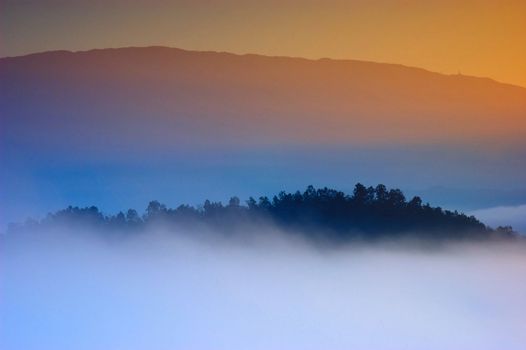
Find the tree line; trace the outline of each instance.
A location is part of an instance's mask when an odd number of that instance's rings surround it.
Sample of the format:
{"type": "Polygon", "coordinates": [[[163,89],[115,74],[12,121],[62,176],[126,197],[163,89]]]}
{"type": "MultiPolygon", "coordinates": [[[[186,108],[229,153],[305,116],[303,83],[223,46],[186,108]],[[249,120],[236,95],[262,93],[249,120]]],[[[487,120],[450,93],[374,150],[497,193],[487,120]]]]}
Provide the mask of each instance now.
{"type": "Polygon", "coordinates": [[[297,191],[293,193],[283,191],[271,198],[264,196],[257,199],[250,197],[243,206],[238,197],[232,197],[227,204],[207,200],[200,206],[181,205],[176,208],[170,208],[157,201],[151,201],[142,215],[133,209],[113,215],[105,215],[95,206],[81,208],[71,206],[51,214],[39,221],[30,221],[22,225],[11,227],[12,230],[34,227],[44,227],[58,224],[87,225],[110,229],[125,230],[136,230],[156,223],[160,223],[186,226],[191,225],[202,225],[224,232],[235,229],[244,229],[253,224],[271,224],[286,231],[298,232],[311,238],[332,240],[371,239],[412,235],[423,238],[444,239],[483,239],[491,237],[513,237],[514,233],[510,226],[491,229],[472,216],[423,203],[421,198],[416,196],[408,200],[400,189],[389,189],[381,183],[375,187],[367,187],[358,183],[351,194],[325,187],[320,189],[309,185],[304,192],[297,191]]]}

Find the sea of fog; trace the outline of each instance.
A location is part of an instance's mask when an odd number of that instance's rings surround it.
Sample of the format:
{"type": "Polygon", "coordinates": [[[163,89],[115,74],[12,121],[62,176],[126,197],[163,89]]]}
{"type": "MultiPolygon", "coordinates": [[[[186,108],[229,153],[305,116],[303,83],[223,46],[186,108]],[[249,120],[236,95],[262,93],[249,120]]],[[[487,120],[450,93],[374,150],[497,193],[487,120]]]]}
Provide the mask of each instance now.
{"type": "Polygon", "coordinates": [[[353,245],[339,248],[319,247],[263,228],[257,234],[240,237],[227,237],[199,232],[170,232],[160,229],[127,237],[104,237],[96,232],[73,232],[67,229],[4,236],[0,238],[0,348],[4,350],[29,350],[198,349],[288,349],[373,349],[430,349],[466,350],[473,349],[524,349],[526,345],[526,247],[517,243],[462,243],[431,247],[409,244],[353,245]]]}

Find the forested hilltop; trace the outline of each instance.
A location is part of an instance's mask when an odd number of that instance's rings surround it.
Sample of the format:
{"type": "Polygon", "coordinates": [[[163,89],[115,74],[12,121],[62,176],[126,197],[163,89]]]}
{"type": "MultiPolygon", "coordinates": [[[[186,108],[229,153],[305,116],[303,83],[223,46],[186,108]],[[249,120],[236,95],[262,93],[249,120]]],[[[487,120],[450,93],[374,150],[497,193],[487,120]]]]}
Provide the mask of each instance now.
{"type": "Polygon", "coordinates": [[[206,200],[202,206],[181,205],[175,209],[169,208],[157,201],[151,201],[142,215],[133,209],[113,215],[105,215],[95,206],[82,208],[70,206],[63,210],[50,214],[40,221],[30,220],[23,224],[10,226],[9,232],[22,231],[33,228],[46,228],[58,225],[90,227],[112,231],[137,231],[155,224],[171,225],[181,227],[197,226],[206,227],[221,232],[246,229],[253,225],[269,224],[288,232],[293,232],[304,235],[308,238],[336,241],[345,241],[355,239],[372,239],[404,237],[414,237],[428,239],[475,239],[510,238],[516,236],[510,227],[489,228],[472,216],[424,204],[418,195],[408,201],[400,189],[389,189],[381,184],[375,187],[367,187],[357,183],[352,194],[328,188],[315,188],[309,185],[303,193],[299,191],[292,193],[282,192],[272,197],[249,198],[243,206],[238,197],[232,197],[227,204],[206,200]]]}

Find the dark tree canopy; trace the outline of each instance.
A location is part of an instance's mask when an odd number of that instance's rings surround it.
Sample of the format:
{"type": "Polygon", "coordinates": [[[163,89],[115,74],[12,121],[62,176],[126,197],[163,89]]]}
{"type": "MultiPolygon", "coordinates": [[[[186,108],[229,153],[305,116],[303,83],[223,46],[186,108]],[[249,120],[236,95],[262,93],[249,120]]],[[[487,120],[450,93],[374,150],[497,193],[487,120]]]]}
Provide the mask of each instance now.
{"type": "Polygon", "coordinates": [[[142,217],[133,209],[110,216],[103,215],[95,206],[84,208],[70,207],[49,215],[41,221],[32,221],[22,225],[12,227],[13,230],[36,226],[41,227],[57,224],[92,225],[109,229],[136,230],[155,223],[175,225],[204,225],[220,231],[225,231],[262,223],[272,224],[285,231],[300,232],[310,238],[337,241],[345,241],[355,239],[365,239],[394,238],[404,236],[413,236],[429,239],[483,239],[493,237],[514,237],[511,227],[500,227],[495,230],[489,228],[472,216],[423,204],[421,197],[414,197],[408,201],[400,189],[389,189],[381,184],[375,187],[367,187],[359,183],[355,186],[352,196],[333,189],[308,187],[303,193],[299,191],[293,193],[281,192],[271,198],[263,197],[257,199],[250,197],[243,206],[238,197],[232,197],[227,205],[207,200],[199,208],[183,204],[173,210],[157,201],[150,201],[142,217]]]}

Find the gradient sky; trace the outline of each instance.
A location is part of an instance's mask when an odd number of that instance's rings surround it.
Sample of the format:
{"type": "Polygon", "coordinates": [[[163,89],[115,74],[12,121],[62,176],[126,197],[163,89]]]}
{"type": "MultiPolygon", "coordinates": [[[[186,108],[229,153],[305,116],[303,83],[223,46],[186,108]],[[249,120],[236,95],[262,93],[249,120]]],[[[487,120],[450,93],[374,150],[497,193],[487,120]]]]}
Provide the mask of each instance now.
{"type": "Polygon", "coordinates": [[[9,56],[56,49],[81,50],[95,48],[130,46],[163,45],[192,49],[309,57],[351,58],[416,66],[443,73],[458,73],[488,77],[504,82],[526,86],[526,0],[492,1],[447,0],[411,1],[297,1],[291,0],[269,1],[231,1],[95,0],[90,1],[70,0],[3,0],[0,4],[0,56],[9,56]]]}

